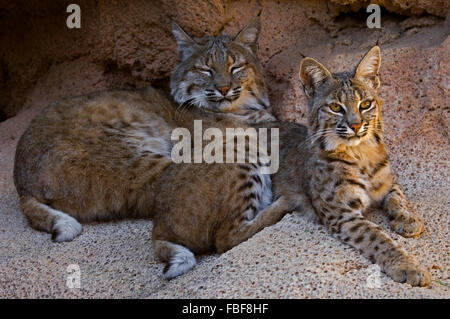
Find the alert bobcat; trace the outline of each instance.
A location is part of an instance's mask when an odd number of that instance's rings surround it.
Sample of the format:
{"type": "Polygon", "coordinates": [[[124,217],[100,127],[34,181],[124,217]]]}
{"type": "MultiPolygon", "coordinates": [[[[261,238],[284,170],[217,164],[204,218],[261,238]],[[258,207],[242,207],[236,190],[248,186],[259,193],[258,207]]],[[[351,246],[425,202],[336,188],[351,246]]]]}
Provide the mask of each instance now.
{"type": "Polygon", "coordinates": [[[182,58],[172,77],[171,87],[176,99],[181,104],[178,108],[152,88],[136,91],[114,91],[93,93],[54,103],[33,120],[20,139],[15,153],[14,180],[20,199],[21,208],[33,228],[51,233],[54,241],[72,241],[82,230],[81,222],[154,217],[153,239],[156,247],[156,255],[167,262],[164,276],[169,279],[188,271],[196,264],[192,253],[214,250],[222,252],[249,238],[256,232],[280,219],[290,207],[283,197],[272,204],[271,180],[269,176],[261,173],[262,163],[218,164],[175,164],[171,157],[171,133],[174,128],[187,127],[191,131],[195,119],[203,120],[203,130],[212,127],[223,130],[233,127],[247,128],[249,123],[275,120],[266,110],[268,102],[260,65],[254,51],[260,26],[256,19],[234,37],[226,36],[198,38],[194,40],[177,25],[173,26],[182,58]],[[194,47],[187,50],[187,44],[194,47]]]}
{"type": "Polygon", "coordinates": [[[299,209],[314,213],[327,228],[344,242],[359,250],[373,262],[378,264],[390,276],[396,281],[409,283],[414,286],[423,286],[429,284],[430,278],[428,271],[384,232],[381,227],[363,217],[366,210],[369,206],[380,207],[390,216],[392,229],[404,237],[419,236],[425,228],[421,219],[414,211],[403,192],[389,166],[389,158],[383,142],[383,127],[381,113],[382,103],[377,94],[380,83],[378,75],[381,60],[379,47],[375,46],[364,57],[354,72],[330,73],[323,65],[311,58],[302,59],[299,74],[309,101],[308,122],[307,127],[291,123],[275,123],[271,125],[280,126],[280,170],[272,177],[274,198],[282,195],[288,198],[297,198],[299,209]]]}

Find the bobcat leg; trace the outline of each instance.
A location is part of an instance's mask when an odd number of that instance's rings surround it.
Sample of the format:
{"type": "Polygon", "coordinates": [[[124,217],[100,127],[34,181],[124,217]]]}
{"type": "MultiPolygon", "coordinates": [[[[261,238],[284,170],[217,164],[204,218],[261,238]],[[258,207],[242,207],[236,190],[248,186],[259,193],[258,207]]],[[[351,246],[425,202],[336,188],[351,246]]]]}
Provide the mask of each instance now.
{"type": "Polygon", "coordinates": [[[290,198],[292,198],[292,202],[295,208],[292,210],[294,210],[300,214],[304,219],[309,221],[312,222],[319,223],[320,221],[316,213],[314,208],[311,203],[307,195],[301,192],[290,195],[290,198]]]}
{"type": "Polygon", "coordinates": [[[50,233],[52,234],[52,240],[57,242],[70,241],[80,234],[82,230],[81,224],[74,218],[65,213],[54,209],[40,202],[35,198],[31,196],[21,196],[20,201],[20,205],[23,212],[32,228],[50,233]]]}
{"type": "Polygon", "coordinates": [[[330,229],[336,233],[340,239],[359,250],[373,262],[381,266],[384,272],[390,276],[394,281],[410,283],[413,286],[427,286],[430,282],[430,275],[427,269],[420,265],[417,261],[395,242],[382,230],[380,226],[373,223],[364,218],[359,212],[354,212],[343,214],[336,218],[336,222],[330,224],[330,229]]]}
{"type": "Polygon", "coordinates": [[[189,249],[185,247],[168,241],[160,240],[154,240],[155,254],[161,261],[166,262],[166,266],[165,266],[163,271],[163,275],[165,279],[169,280],[176,277],[181,275],[187,272],[191,269],[196,265],[196,260],[193,253],[189,249]]]}
{"type": "Polygon", "coordinates": [[[233,224],[232,229],[225,227],[220,230],[217,235],[216,248],[218,253],[222,253],[228,250],[249,238],[266,227],[273,225],[281,219],[293,206],[284,196],[282,196],[265,209],[257,214],[255,218],[249,221],[245,220],[239,223],[233,224]]]}
{"type": "Polygon", "coordinates": [[[424,230],[424,224],[421,218],[416,213],[399,185],[394,184],[391,190],[385,197],[383,201],[383,209],[389,216],[391,220],[390,224],[393,230],[404,237],[412,237],[420,235],[424,230]]]}

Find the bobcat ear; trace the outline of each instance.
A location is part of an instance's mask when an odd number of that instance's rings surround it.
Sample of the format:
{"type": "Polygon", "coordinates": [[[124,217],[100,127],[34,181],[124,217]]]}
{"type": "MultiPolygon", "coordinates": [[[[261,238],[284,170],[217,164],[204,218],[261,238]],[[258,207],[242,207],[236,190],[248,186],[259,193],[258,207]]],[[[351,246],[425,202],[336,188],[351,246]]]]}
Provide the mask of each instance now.
{"type": "Polygon", "coordinates": [[[257,43],[261,27],[261,24],[260,17],[258,16],[255,18],[235,36],[234,41],[235,41],[244,45],[245,46],[249,47],[255,54],[257,50],[257,43]]]}
{"type": "Polygon", "coordinates": [[[316,89],[323,83],[328,79],[332,77],[331,73],[327,70],[324,66],[314,59],[307,57],[302,60],[300,66],[299,76],[304,88],[305,93],[308,98],[312,98],[316,89]]]}
{"type": "Polygon", "coordinates": [[[176,23],[173,20],[171,23],[172,27],[172,31],[177,43],[178,49],[178,54],[182,61],[183,60],[190,56],[199,46],[191,36],[183,29],[176,23]]]}
{"type": "Polygon", "coordinates": [[[356,70],[355,74],[355,78],[365,83],[371,87],[376,90],[380,87],[380,81],[378,75],[380,64],[381,64],[380,49],[378,46],[374,46],[364,57],[359,64],[356,70]]]}

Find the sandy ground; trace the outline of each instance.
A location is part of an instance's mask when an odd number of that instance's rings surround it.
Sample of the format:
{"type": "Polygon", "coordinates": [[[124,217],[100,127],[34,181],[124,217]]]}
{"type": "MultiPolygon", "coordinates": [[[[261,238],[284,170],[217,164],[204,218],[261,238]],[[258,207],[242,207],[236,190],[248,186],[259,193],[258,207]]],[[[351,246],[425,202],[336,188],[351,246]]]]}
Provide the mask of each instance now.
{"type": "MultiPolygon", "coordinates": [[[[0,297],[15,298],[90,298],[95,297],[106,298],[356,298],[449,298],[449,204],[448,141],[437,143],[432,152],[426,151],[425,142],[420,139],[413,141],[414,148],[420,150],[409,160],[398,149],[394,148],[392,162],[413,204],[426,221],[426,232],[418,239],[404,239],[390,231],[385,217],[378,212],[372,212],[369,217],[378,222],[400,243],[430,269],[433,280],[429,288],[414,288],[406,284],[395,283],[356,251],[330,235],[323,226],[306,220],[297,213],[289,214],[279,223],[262,231],[247,241],[222,255],[201,256],[197,267],[187,274],[168,282],[161,277],[163,265],[155,260],[151,240],[152,222],[148,220],[126,221],[115,223],[85,225],[83,233],[71,243],[53,243],[49,234],[31,229],[19,209],[18,198],[12,179],[14,153],[17,141],[29,122],[42,107],[35,106],[0,124],[0,297]],[[81,275],[81,287],[71,289],[65,284],[69,274],[67,267],[74,264],[79,266],[81,275]]],[[[408,154],[409,148],[407,143],[399,143],[408,154]]]]}
{"type": "MultiPolygon", "coordinates": [[[[344,12],[324,1],[162,1],[163,5],[154,6],[151,1],[80,1],[83,8],[83,27],[77,31],[61,28],[61,12],[65,12],[64,4],[53,1],[28,1],[26,8],[10,1],[0,1],[0,7],[8,9],[0,24],[6,32],[0,33],[0,55],[6,64],[0,66],[0,105],[24,110],[16,116],[0,124],[0,297],[16,298],[20,297],[75,298],[79,297],[206,298],[325,298],[449,298],[450,152],[450,35],[450,14],[444,22],[448,10],[443,1],[411,1],[400,7],[414,15],[408,18],[403,10],[383,12],[382,30],[365,29],[365,19],[344,12]],[[383,112],[386,131],[386,143],[391,152],[392,165],[417,211],[426,220],[426,232],[418,239],[404,239],[391,232],[385,217],[374,211],[370,218],[381,223],[390,235],[430,269],[433,281],[430,288],[416,288],[393,282],[357,252],[330,235],[323,226],[305,220],[297,213],[289,214],[279,223],[266,229],[223,255],[201,256],[197,267],[188,274],[168,282],[161,277],[163,265],[155,260],[151,240],[152,222],[147,220],[85,225],[83,233],[71,243],[53,243],[48,234],[31,229],[20,211],[12,177],[14,154],[17,141],[31,119],[46,105],[63,97],[114,87],[137,87],[168,76],[175,64],[175,43],[170,31],[169,16],[195,34],[212,34],[220,29],[233,34],[261,10],[263,24],[259,51],[275,112],[280,119],[304,121],[305,98],[296,75],[302,55],[314,57],[335,72],[349,69],[376,42],[382,47],[381,94],[386,103],[383,112]],[[66,285],[68,265],[78,265],[81,273],[81,289],[69,289],[66,285]],[[422,9],[435,16],[424,15],[422,9]]],[[[362,1],[353,1],[351,6],[360,6],[362,1]]]]}

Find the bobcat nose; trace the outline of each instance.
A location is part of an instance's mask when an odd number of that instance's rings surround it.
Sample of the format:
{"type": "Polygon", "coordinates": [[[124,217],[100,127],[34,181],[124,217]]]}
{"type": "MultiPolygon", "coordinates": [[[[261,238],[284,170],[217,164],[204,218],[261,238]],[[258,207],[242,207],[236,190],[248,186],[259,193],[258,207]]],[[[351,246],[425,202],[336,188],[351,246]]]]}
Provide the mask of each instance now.
{"type": "Polygon", "coordinates": [[[358,132],[362,125],[362,123],[352,123],[354,124],[350,124],[350,128],[356,133],[358,132]]]}
{"type": "Polygon", "coordinates": [[[224,96],[227,94],[230,89],[230,87],[228,86],[219,86],[221,87],[216,87],[219,92],[224,96]]]}

